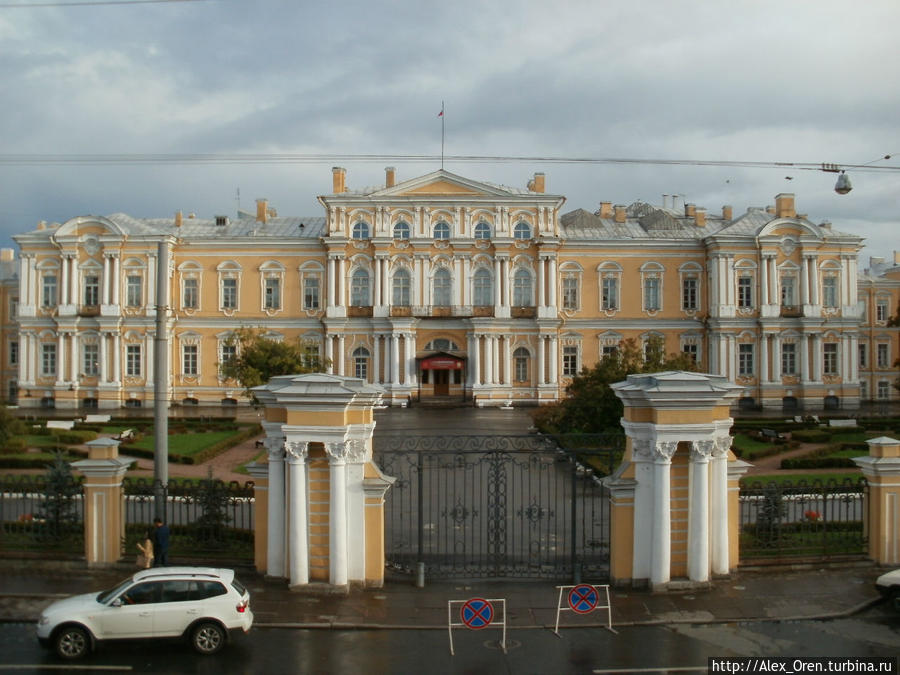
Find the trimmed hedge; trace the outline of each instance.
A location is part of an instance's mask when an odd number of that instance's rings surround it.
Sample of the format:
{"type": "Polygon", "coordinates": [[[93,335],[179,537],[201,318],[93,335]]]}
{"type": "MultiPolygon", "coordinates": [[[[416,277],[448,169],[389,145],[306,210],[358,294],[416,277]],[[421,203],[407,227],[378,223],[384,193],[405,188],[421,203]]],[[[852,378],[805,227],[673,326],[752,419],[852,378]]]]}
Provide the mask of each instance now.
{"type": "Polygon", "coordinates": [[[837,457],[806,457],[802,458],[783,459],[781,463],[781,469],[791,470],[797,469],[836,468],[856,468],[856,465],[851,458],[837,457]]]}
{"type": "Polygon", "coordinates": [[[792,440],[809,443],[826,443],[830,441],[831,435],[829,431],[822,429],[797,429],[791,433],[792,440]]]}
{"type": "Polygon", "coordinates": [[[96,440],[98,436],[96,432],[88,430],[79,430],[73,429],[71,430],[59,430],[53,434],[57,439],[59,443],[73,445],[79,445],[91,441],[96,440]]]}

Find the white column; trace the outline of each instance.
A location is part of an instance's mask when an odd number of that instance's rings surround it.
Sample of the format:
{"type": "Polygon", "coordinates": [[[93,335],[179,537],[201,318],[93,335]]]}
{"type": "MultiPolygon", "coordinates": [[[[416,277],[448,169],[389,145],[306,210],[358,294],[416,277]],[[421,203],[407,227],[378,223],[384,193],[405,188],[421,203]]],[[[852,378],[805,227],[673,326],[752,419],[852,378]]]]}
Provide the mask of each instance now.
{"type": "Polygon", "coordinates": [[[20,296],[20,303],[23,307],[32,303],[29,303],[31,292],[28,284],[30,280],[29,277],[29,257],[26,255],[22,255],[19,262],[20,296]]]}
{"type": "Polygon", "coordinates": [[[329,581],[332,585],[345,586],[348,582],[348,544],[347,540],[348,530],[346,502],[347,497],[346,480],[346,466],[345,461],[346,443],[327,443],[326,447],[329,457],[330,481],[329,542],[329,581]]]}
{"type": "Polygon", "coordinates": [[[381,338],[381,334],[373,334],[373,375],[372,382],[379,385],[382,381],[380,373],[380,360],[381,338]]]}
{"type": "Polygon", "coordinates": [[[121,334],[117,332],[113,334],[113,381],[119,383],[122,381],[121,374],[121,334]]]}
{"type": "Polygon", "coordinates": [[[156,255],[148,255],[147,293],[147,299],[146,306],[155,313],[156,297],[156,255]]]}
{"type": "Polygon", "coordinates": [[[57,353],[56,384],[61,385],[64,380],[65,374],[65,365],[66,361],[64,349],[64,341],[65,335],[61,331],[57,336],[57,353]]]}
{"type": "Polygon", "coordinates": [[[461,303],[464,305],[472,305],[470,286],[471,272],[471,260],[469,256],[467,256],[462,259],[462,269],[461,290],[462,296],[461,303]]]}
{"type": "Polygon", "coordinates": [[[70,277],[70,304],[77,305],[79,304],[79,295],[80,275],[78,267],[77,258],[72,258],[72,267],[70,277]]]}
{"type": "Polygon", "coordinates": [[[813,337],[813,377],[815,382],[821,382],[823,378],[822,372],[823,348],[822,334],[815,334],[813,337]]]}
{"type": "Polygon", "coordinates": [[[328,363],[327,372],[333,374],[334,372],[334,365],[333,342],[335,336],[332,334],[326,334],[325,339],[325,358],[328,363]]]}
{"type": "Polygon", "coordinates": [[[422,277],[422,258],[418,255],[414,260],[414,272],[412,282],[412,304],[420,306],[424,304],[422,300],[424,287],[423,289],[424,281],[422,277]]]}
{"type": "Polygon", "coordinates": [[[78,378],[78,357],[77,353],[78,341],[76,333],[69,333],[69,347],[70,351],[69,366],[70,376],[69,381],[75,382],[78,378]]]}
{"type": "Polygon", "coordinates": [[[109,380],[109,333],[100,333],[99,340],[100,377],[100,383],[107,383],[109,380]]]}
{"type": "Polygon", "coordinates": [[[541,257],[538,261],[537,269],[538,273],[537,284],[537,294],[536,303],[539,308],[543,307],[547,304],[546,299],[545,288],[546,284],[545,279],[545,267],[547,263],[546,258],[541,257]]]}
{"type": "Polygon", "coordinates": [[[145,386],[150,386],[154,384],[154,342],[154,334],[149,332],[145,334],[144,345],[142,351],[144,358],[145,370],[143,371],[145,386]]]}
{"type": "Polygon", "coordinates": [[[721,303],[718,282],[719,277],[718,260],[718,256],[711,256],[708,263],[709,279],[710,307],[711,314],[718,315],[718,308],[721,303]]]}
{"type": "Polygon", "coordinates": [[[462,283],[461,262],[460,258],[453,258],[451,265],[452,272],[451,287],[451,307],[457,307],[464,303],[461,302],[461,287],[462,283]]]}
{"type": "Polygon", "coordinates": [[[734,256],[730,255],[726,257],[726,288],[727,304],[731,307],[736,306],[736,288],[734,262],[734,256]]]}
{"type": "Polygon", "coordinates": [[[800,369],[801,383],[807,383],[809,380],[809,336],[806,334],[801,334],[800,339],[800,352],[799,356],[800,362],[800,369]]]}
{"type": "Polygon", "coordinates": [[[120,261],[118,255],[112,257],[112,276],[111,280],[112,296],[112,303],[114,306],[120,304],[119,298],[120,294],[120,261]]]}
{"type": "Polygon", "coordinates": [[[769,304],[769,297],[768,266],[768,258],[763,257],[759,272],[760,290],[760,304],[769,304]]]}
{"type": "Polygon", "coordinates": [[[306,468],[308,442],[291,441],[286,444],[288,471],[289,496],[288,513],[288,540],[289,544],[288,559],[288,574],[290,587],[309,583],[308,517],[307,512],[308,490],[306,468]]]}
{"type": "Polygon", "coordinates": [[[328,307],[335,307],[335,295],[336,281],[335,277],[336,273],[336,266],[334,258],[329,257],[327,261],[327,301],[328,307]]]}
{"type": "MultiPolygon", "coordinates": [[[[858,345],[858,337],[855,335],[850,335],[850,345],[848,358],[850,366],[850,382],[855,383],[859,381],[859,373],[858,368],[859,360],[858,356],[859,352],[858,345]]],[[[844,376],[844,381],[847,381],[846,376],[844,376]]]]}
{"type": "Polygon", "coordinates": [[[267,575],[273,577],[283,577],[285,572],[285,543],[284,539],[285,521],[284,451],[281,439],[272,438],[265,440],[268,453],[268,491],[267,536],[267,575]]]}
{"type": "Polygon", "coordinates": [[[840,306],[847,306],[850,296],[849,288],[852,282],[851,283],[849,272],[849,258],[842,255],[841,260],[840,295],[840,306]]]}
{"type": "Polygon", "coordinates": [[[499,313],[499,309],[501,305],[501,292],[502,288],[501,271],[501,264],[500,259],[496,258],[494,260],[494,298],[495,318],[499,313]]]}
{"type": "Polygon", "coordinates": [[[110,281],[111,277],[110,266],[110,257],[107,255],[103,255],[103,267],[101,283],[101,305],[108,305],[110,296],[110,281]]]}
{"type": "Polygon", "coordinates": [[[769,278],[770,304],[777,305],[779,304],[779,290],[776,260],[774,256],[768,258],[769,278]]]}
{"type": "Polygon", "coordinates": [[[537,342],[537,386],[541,386],[545,384],[545,359],[546,343],[545,336],[539,334],[537,342]]]}
{"type": "Polygon", "coordinates": [[[721,340],[721,335],[717,333],[711,333],[709,337],[709,371],[713,374],[722,374],[719,349],[719,344],[721,340]]]}
{"type": "Polygon", "coordinates": [[[394,333],[389,336],[389,338],[391,345],[391,380],[392,386],[399,386],[400,383],[399,378],[399,365],[400,361],[399,356],[399,334],[394,333]]]}
{"type": "Polygon", "coordinates": [[[810,304],[809,279],[809,256],[805,256],[802,258],[800,279],[801,283],[801,289],[800,287],[801,295],[800,304],[805,305],[810,304]]]}
{"type": "Polygon", "coordinates": [[[343,376],[345,375],[345,336],[343,333],[338,335],[338,351],[337,355],[338,369],[338,375],[343,376]]]}
{"type": "Polygon", "coordinates": [[[493,354],[492,343],[493,337],[490,335],[484,335],[484,384],[489,385],[493,384],[493,354]]]}
{"type": "Polygon", "coordinates": [[[769,355],[768,345],[769,341],[769,335],[763,332],[760,339],[760,364],[759,368],[760,378],[760,382],[765,383],[770,382],[769,355]]]}
{"type": "Polygon", "coordinates": [[[511,375],[511,351],[510,347],[511,335],[505,335],[503,338],[503,379],[502,381],[504,385],[511,386],[513,381],[511,375]]]}
{"type": "Polygon", "coordinates": [[[339,256],[337,264],[337,272],[338,276],[337,283],[337,305],[342,306],[346,305],[347,301],[345,289],[345,259],[339,256]]]}
{"type": "Polygon", "coordinates": [[[812,256],[810,260],[811,274],[810,282],[811,294],[811,304],[816,305],[820,305],[821,303],[819,295],[819,278],[817,257],[812,256]]]}
{"type": "Polygon", "coordinates": [[[473,348],[470,354],[470,360],[473,364],[473,378],[472,383],[473,387],[481,384],[480,364],[481,356],[480,351],[481,339],[481,335],[473,335],[473,348]]]}
{"type": "Polygon", "coordinates": [[[849,304],[855,308],[858,303],[858,262],[856,258],[850,258],[848,270],[849,269],[847,282],[849,289],[849,304]]]}
{"type": "Polygon", "coordinates": [[[656,441],[654,449],[653,476],[654,493],[653,498],[652,552],[652,563],[650,573],[651,586],[661,585],[669,582],[671,575],[671,535],[670,478],[671,458],[677,447],[677,441],[660,442],[656,441]]]}
{"type": "Polygon", "coordinates": [[[501,275],[503,282],[503,295],[502,304],[506,307],[510,307],[512,302],[511,293],[510,264],[509,259],[503,259],[501,262],[501,275]]]}
{"type": "Polygon", "coordinates": [[[779,383],[781,382],[782,374],[781,365],[781,337],[777,334],[772,335],[772,381],[779,383]]]}
{"type": "Polygon", "coordinates": [[[383,259],[376,256],[374,268],[374,294],[373,303],[374,307],[379,307],[383,305],[382,294],[382,265],[383,259]]]}
{"type": "Polygon", "coordinates": [[[692,442],[689,470],[689,493],[688,552],[688,576],[691,581],[704,582],[709,581],[710,564],[709,537],[709,459],[715,444],[713,440],[692,442]]]}
{"type": "Polygon", "coordinates": [[[70,263],[70,257],[66,255],[62,255],[60,260],[61,266],[61,274],[59,294],[59,305],[67,304],[68,300],[69,275],[70,263]]]}
{"type": "Polygon", "coordinates": [[[717,575],[723,575],[728,574],[730,569],[729,554],[728,506],[727,453],[731,443],[731,436],[721,436],[716,438],[715,446],[712,452],[710,490],[710,538],[712,574],[717,575]]]}
{"type": "Polygon", "coordinates": [[[727,337],[727,345],[729,369],[729,378],[733,381],[737,378],[737,357],[736,336],[732,334],[727,337]]]}
{"type": "Polygon", "coordinates": [[[558,385],[559,380],[558,375],[558,368],[559,356],[558,341],[557,337],[554,335],[549,338],[549,352],[548,356],[549,360],[549,384],[554,385],[558,385]]]}
{"type": "Polygon", "coordinates": [[[730,363],[728,359],[728,342],[734,336],[722,335],[719,341],[719,354],[720,374],[724,375],[727,377],[733,377],[733,372],[729,374],[729,367],[730,363]]]}
{"type": "Polygon", "coordinates": [[[500,348],[499,344],[500,340],[500,336],[492,336],[491,338],[493,366],[492,377],[492,382],[495,384],[501,384],[500,373],[500,348]]]}
{"type": "Polygon", "coordinates": [[[405,336],[405,348],[406,374],[404,380],[408,386],[416,386],[417,382],[416,361],[416,355],[417,349],[415,333],[407,333],[405,336]]]}
{"type": "Polygon", "coordinates": [[[556,259],[552,257],[549,260],[549,290],[548,295],[549,295],[547,304],[552,307],[556,307],[558,305],[557,296],[557,282],[556,259]]]}

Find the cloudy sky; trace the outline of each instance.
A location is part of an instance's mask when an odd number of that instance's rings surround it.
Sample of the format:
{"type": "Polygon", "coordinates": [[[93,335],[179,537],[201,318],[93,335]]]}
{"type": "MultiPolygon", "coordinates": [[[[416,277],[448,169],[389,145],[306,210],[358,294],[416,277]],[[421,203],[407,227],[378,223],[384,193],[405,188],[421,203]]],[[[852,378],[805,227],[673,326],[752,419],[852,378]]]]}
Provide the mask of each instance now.
{"type": "MultiPolygon", "coordinates": [[[[380,1],[222,0],[143,2],[0,0],[0,246],[13,246],[11,235],[33,229],[38,221],[61,222],[78,215],[124,212],[137,217],[166,217],[180,209],[204,217],[235,212],[266,196],[282,215],[322,216],[315,195],[331,192],[331,159],[301,164],[36,164],[20,160],[43,155],[253,154],[440,155],[440,102],[445,101],[446,155],[572,157],[862,164],[896,153],[872,166],[900,166],[900,63],[897,34],[900,12],[898,0],[728,0],[650,0],[380,1]]],[[[523,162],[469,163],[447,161],[445,168],[473,178],[523,187],[535,170],[547,173],[548,191],[567,196],[566,209],[595,209],[601,200],[627,204],[637,199],[661,203],[661,194],[676,194],[713,212],[730,203],[738,215],[749,206],[771,205],[777,192],[795,192],[798,210],[868,239],[864,257],[900,250],[900,171],[852,171],[853,191],[844,197],[834,194],[835,174],[794,169],[523,162]]],[[[438,162],[363,161],[342,159],[351,189],[384,182],[384,166],[396,164],[400,181],[438,168],[438,162]]]]}

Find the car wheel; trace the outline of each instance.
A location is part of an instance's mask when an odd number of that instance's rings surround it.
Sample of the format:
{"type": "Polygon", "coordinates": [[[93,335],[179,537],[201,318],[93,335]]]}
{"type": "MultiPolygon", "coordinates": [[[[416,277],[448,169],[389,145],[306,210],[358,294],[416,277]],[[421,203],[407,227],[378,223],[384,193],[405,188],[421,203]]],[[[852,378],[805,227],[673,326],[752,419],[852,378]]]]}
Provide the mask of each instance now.
{"type": "Polygon", "coordinates": [[[217,624],[209,622],[200,624],[194,628],[191,634],[191,643],[195,650],[202,654],[212,654],[218,651],[224,645],[226,638],[225,631],[217,624]]]}
{"type": "Polygon", "coordinates": [[[78,659],[86,655],[90,650],[90,639],[86,630],[77,626],[68,626],[59,630],[56,634],[54,640],[54,647],[56,654],[62,658],[71,660],[78,659]]]}

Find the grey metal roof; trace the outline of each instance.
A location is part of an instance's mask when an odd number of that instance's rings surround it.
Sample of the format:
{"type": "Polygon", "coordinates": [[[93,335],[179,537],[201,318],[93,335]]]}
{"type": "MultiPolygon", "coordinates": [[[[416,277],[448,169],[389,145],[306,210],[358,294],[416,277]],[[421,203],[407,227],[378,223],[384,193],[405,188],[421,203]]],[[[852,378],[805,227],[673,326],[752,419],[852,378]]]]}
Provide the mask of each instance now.
{"type": "Polygon", "coordinates": [[[233,238],[248,237],[257,238],[291,238],[316,239],[324,235],[325,217],[272,217],[264,224],[251,217],[228,218],[225,226],[216,225],[216,218],[210,219],[183,217],[181,227],[175,227],[175,218],[138,219],[123,213],[115,213],[107,218],[132,234],[143,235],[176,234],[184,239],[233,238]]]}
{"type": "Polygon", "coordinates": [[[721,231],[726,222],[720,219],[707,217],[706,225],[701,227],[696,225],[693,218],[684,216],[670,209],[662,209],[636,202],[626,210],[626,222],[616,223],[613,218],[602,218],[583,209],[563,214],[559,219],[565,237],[569,239],[587,240],[596,239],[690,239],[698,240],[721,231]]]}

